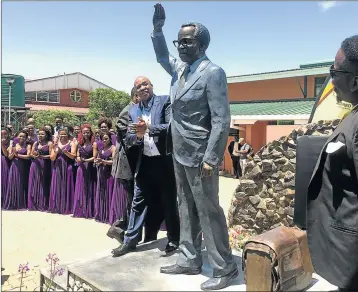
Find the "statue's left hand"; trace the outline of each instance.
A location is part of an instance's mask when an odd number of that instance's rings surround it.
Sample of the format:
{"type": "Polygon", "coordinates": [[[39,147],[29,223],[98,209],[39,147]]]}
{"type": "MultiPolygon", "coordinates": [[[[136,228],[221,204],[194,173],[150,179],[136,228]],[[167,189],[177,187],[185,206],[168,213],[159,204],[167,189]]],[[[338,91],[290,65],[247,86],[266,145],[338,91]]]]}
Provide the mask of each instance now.
{"type": "Polygon", "coordinates": [[[204,162],[203,161],[201,173],[201,177],[208,177],[212,175],[214,170],[214,168],[206,163],[204,162]]]}

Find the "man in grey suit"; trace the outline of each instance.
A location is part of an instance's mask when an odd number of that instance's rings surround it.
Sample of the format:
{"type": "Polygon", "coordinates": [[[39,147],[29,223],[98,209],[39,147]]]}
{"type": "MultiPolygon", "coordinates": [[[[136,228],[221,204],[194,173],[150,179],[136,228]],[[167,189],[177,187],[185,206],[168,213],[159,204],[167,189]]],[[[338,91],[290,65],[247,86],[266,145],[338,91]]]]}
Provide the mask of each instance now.
{"type": "Polygon", "coordinates": [[[152,38],[157,60],[172,77],[170,98],[171,102],[172,115],[170,126],[179,205],[180,223],[180,252],[179,257],[175,265],[160,268],[162,273],[171,274],[186,274],[190,275],[201,273],[202,262],[201,251],[201,243],[203,234],[213,272],[213,277],[201,285],[201,289],[206,290],[222,289],[228,285],[230,280],[238,276],[238,270],[229,245],[227,224],[224,213],[219,204],[218,191],[219,184],[218,167],[223,159],[230,126],[230,118],[226,76],[223,69],[212,63],[205,54],[210,41],[209,31],[200,23],[190,23],[183,25],[179,32],[178,40],[173,42],[177,48],[182,62],[169,55],[162,29],[165,19],[164,9],[160,4],[156,4],[153,19],[154,30],[152,38]]]}
{"type": "MultiPolygon", "coordinates": [[[[134,176],[137,160],[139,153],[139,147],[132,147],[127,149],[125,142],[129,120],[128,112],[130,107],[138,103],[139,102],[139,98],[136,92],[136,88],[134,86],[131,91],[131,102],[120,112],[116,126],[117,130],[117,141],[115,153],[112,166],[112,175],[115,179],[117,184],[122,184],[126,192],[127,198],[127,211],[123,216],[114,222],[107,233],[110,238],[115,238],[122,245],[124,238],[124,234],[127,229],[134,192],[134,176]]],[[[140,234],[139,238],[141,238],[140,234]]]]}
{"type": "Polygon", "coordinates": [[[338,101],[344,101],[352,104],[353,108],[337,127],[324,146],[319,157],[308,188],[307,211],[307,231],[309,247],[313,265],[317,273],[331,283],[339,287],[339,290],[348,291],[358,291],[358,35],[345,39],[336,55],[334,65],[329,69],[338,101]]]}

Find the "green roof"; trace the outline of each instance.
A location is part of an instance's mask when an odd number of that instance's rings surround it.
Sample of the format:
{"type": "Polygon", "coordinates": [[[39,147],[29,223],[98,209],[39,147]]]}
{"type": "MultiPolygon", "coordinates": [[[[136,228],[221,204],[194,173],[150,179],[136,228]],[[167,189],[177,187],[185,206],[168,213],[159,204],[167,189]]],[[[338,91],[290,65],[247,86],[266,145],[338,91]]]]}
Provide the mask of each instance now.
{"type": "Polygon", "coordinates": [[[310,115],[316,100],[315,98],[302,98],[298,99],[294,99],[271,101],[258,101],[238,102],[234,102],[230,103],[230,109],[231,115],[249,116],[250,115],[310,115]]]}

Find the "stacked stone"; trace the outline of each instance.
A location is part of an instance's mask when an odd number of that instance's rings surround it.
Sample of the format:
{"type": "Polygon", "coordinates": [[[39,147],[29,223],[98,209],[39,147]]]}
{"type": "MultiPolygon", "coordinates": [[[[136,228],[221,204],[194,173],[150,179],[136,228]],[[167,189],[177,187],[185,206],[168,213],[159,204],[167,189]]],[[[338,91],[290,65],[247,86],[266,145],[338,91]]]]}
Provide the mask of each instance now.
{"type": "Polygon", "coordinates": [[[292,131],[288,136],[284,136],[267,144],[256,153],[252,161],[247,164],[243,179],[241,179],[232,199],[228,217],[229,227],[258,234],[282,225],[292,227],[294,211],[296,150],[297,140],[300,136],[307,135],[330,135],[338,124],[339,120],[333,121],[321,121],[317,123],[304,125],[297,129],[292,131]]]}

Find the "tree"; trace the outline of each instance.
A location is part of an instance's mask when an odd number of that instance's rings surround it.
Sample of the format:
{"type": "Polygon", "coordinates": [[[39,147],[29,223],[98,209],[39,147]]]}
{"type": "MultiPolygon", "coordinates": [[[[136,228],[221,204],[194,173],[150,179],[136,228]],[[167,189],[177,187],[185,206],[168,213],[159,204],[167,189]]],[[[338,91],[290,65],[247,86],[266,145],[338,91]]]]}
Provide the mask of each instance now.
{"type": "Polygon", "coordinates": [[[130,101],[130,95],[122,91],[117,91],[112,89],[106,88],[99,88],[89,93],[89,112],[85,120],[93,125],[96,125],[99,118],[102,116],[112,119],[115,124],[116,118],[122,110],[130,101]]]}
{"type": "Polygon", "coordinates": [[[80,121],[78,117],[72,112],[67,110],[43,110],[39,111],[36,111],[32,113],[31,114],[35,121],[35,127],[38,128],[47,124],[55,125],[55,118],[58,117],[62,117],[64,124],[68,124],[72,125],[72,126],[80,123],[80,121]]]}

